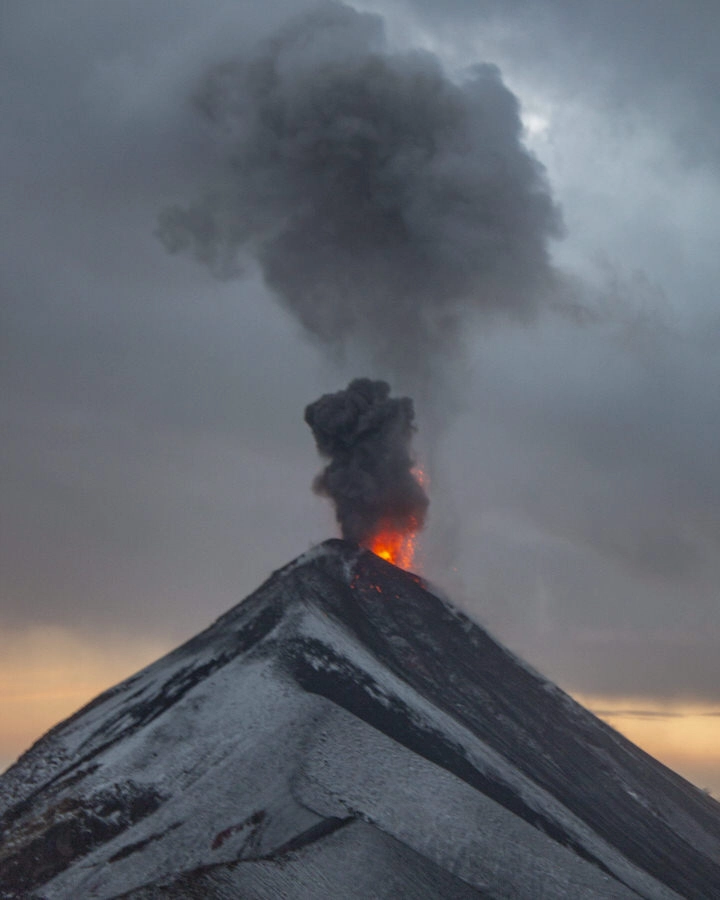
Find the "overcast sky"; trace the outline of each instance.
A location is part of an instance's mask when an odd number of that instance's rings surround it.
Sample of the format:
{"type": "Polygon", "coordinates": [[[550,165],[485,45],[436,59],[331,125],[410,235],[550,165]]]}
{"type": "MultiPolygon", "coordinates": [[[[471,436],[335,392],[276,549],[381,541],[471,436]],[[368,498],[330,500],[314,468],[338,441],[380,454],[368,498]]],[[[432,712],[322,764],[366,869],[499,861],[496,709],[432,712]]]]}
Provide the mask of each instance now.
{"type": "MultiPolygon", "coordinates": [[[[397,378],[403,388],[420,381],[417,446],[429,465],[431,506],[422,559],[425,574],[501,639],[566,689],[586,695],[700,703],[720,710],[720,416],[718,412],[720,313],[717,301],[720,189],[719,7],[708,0],[442,0],[380,0],[354,7],[383,17],[387,54],[430,53],[449,84],[466,84],[471,67],[487,62],[499,68],[496,84],[516,96],[523,124],[522,143],[533,155],[563,227],[538,226],[557,288],[550,297],[539,256],[522,287],[532,313],[463,317],[447,350],[421,348],[432,364],[397,378]]],[[[305,404],[357,376],[393,376],[392,365],[361,341],[343,347],[312,334],[265,257],[250,254],[243,276],[223,279],[188,255],[168,253],[156,232],[164,210],[196,204],[228,165],[228,148],[192,102],[220,65],[256,58],[263,41],[311,3],[207,0],[4,0],[0,14],[0,116],[2,268],[2,517],[0,613],[3,646],[36,646],[24,665],[40,665],[37,634],[63,634],[64,646],[103,646],[130,659],[139,642],[166,649],[194,633],[255,588],[270,572],[336,531],[331,509],[310,488],[320,464],[302,414],[305,404]]]]}

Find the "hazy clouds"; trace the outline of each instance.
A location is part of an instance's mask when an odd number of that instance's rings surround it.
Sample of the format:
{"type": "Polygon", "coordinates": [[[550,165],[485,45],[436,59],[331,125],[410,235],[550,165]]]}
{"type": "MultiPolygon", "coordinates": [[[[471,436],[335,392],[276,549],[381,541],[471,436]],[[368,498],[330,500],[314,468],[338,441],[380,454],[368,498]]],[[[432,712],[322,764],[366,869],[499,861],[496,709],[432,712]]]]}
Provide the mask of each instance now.
{"type": "MultiPolygon", "coordinates": [[[[532,262],[514,273],[522,282],[561,267],[599,292],[604,310],[590,322],[495,320],[488,329],[459,328],[469,361],[455,390],[461,413],[435,441],[426,572],[531,659],[571,688],[663,695],[680,692],[716,699],[720,528],[717,270],[719,180],[716,64],[707,44],[718,29],[712,4],[373,3],[373,14],[387,14],[389,42],[382,48],[378,20],[350,17],[366,38],[352,37],[344,65],[359,72],[372,52],[380,55],[379,78],[397,92],[372,112],[390,127],[407,104],[409,71],[427,80],[419,136],[438,135],[432,114],[451,115],[445,134],[472,137],[454,157],[449,151],[387,177],[393,203],[429,240],[427,268],[397,266],[398,231],[390,229],[385,257],[373,250],[354,268],[350,294],[365,312],[388,298],[356,291],[388,269],[396,294],[431,310],[448,276],[452,314],[488,282],[482,261],[482,206],[442,208],[443,184],[471,194],[486,184],[474,128],[483,103],[497,102],[497,142],[523,173],[506,234],[532,262]],[[562,207],[567,232],[563,242],[546,244],[557,225],[556,205],[562,207]],[[547,175],[526,155],[519,140],[531,148],[547,175]],[[498,65],[472,76],[467,65],[498,65]],[[519,134],[515,93],[526,129],[519,134]]],[[[250,127],[258,173],[285,173],[271,191],[272,215],[258,225],[262,204],[252,196],[253,232],[280,241],[286,220],[303,262],[301,281],[250,251],[243,279],[221,282],[191,260],[166,254],[154,234],[159,209],[192,203],[227,174],[233,198],[245,181],[227,164],[240,147],[233,103],[248,99],[228,91],[238,70],[217,68],[230,60],[268,60],[268,40],[306,5],[147,0],[90,6],[77,0],[3,4],[0,55],[3,67],[2,338],[3,430],[2,627],[63,623],[92,632],[188,635],[252,589],[268,571],[334,531],[331,511],[309,490],[318,460],[301,412],[309,401],[359,375],[387,375],[327,361],[305,332],[327,327],[330,341],[354,310],[333,310],[335,262],[320,287],[328,319],[316,324],[309,294],[319,262],[301,243],[327,216],[342,233],[344,202],[324,207],[293,167],[277,168],[268,133],[250,127]],[[216,125],[204,125],[191,99],[210,71],[204,98],[216,125]],[[303,321],[286,312],[262,282],[267,275],[303,321]]],[[[329,87],[296,80],[280,92],[290,116],[329,87]]],[[[389,353],[396,330],[380,333],[382,354],[389,353]]],[[[250,96],[256,111],[269,109],[263,92],[250,96]]],[[[287,42],[274,50],[274,63],[291,51],[287,42]]],[[[419,446],[428,425],[419,412],[419,446]]],[[[326,137],[339,124],[327,114],[326,137]]],[[[345,155],[354,143],[336,140],[345,155]]]]}

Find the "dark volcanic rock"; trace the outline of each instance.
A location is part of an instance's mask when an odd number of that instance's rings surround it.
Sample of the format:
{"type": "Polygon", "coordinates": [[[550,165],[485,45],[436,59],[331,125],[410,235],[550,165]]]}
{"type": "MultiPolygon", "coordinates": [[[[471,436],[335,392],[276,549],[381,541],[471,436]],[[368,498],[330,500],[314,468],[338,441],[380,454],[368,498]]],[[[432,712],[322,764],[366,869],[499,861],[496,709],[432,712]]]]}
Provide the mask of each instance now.
{"type": "Polygon", "coordinates": [[[720,805],[631,744],[513,656],[473,622],[433,594],[421,580],[341,541],[329,541],[277,572],[259,590],[185,645],[106,693],[47,734],[0,779],[0,897],[7,898],[269,898],[383,897],[438,898],[713,898],[720,897],[720,805]]]}

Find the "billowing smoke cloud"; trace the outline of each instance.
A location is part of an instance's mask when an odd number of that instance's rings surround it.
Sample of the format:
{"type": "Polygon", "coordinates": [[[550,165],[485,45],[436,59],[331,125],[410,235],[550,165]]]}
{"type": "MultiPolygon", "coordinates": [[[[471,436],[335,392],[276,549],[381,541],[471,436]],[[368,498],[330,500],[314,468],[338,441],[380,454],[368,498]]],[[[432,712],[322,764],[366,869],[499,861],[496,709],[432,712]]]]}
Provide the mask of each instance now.
{"type": "Polygon", "coordinates": [[[518,100],[504,85],[495,66],[477,65],[460,84],[450,79],[430,52],[391,53],[386,44],[382,18],[331,2],[291,22],[247,56],[211,70],[197,96],[197,108],[220,140],[227,164],[205,196],[189,207],[168,209],[162,214],[159,234],[169,251],[190,253],[221,277],[236,276],[251,258],[258,262],[267,283],[309,332],[326,346],[340,350],[348,343],[362,347],[382,370],[427,377],[436,361],[455,349],[469,314],[480,312],[529,317],[553,283],[547,241],[561,231],[560,215],[551,198],[542,167],[523,145],[518,100]]]}
{"type": "Polygon", "coordinates": [[[354,379],[346,390],[324,395],[305,409],[305,419],[313,431],[319,453],[332,460],[315,481],[315,491],[331,498],[335,505],[337,519],[345,539],[363,544],[382,528],[401,534],[413,533],[423,527],[429,500],[414,474],[410,443],[413,432],[414,407],[411,398],[390,398],[390,386],[384,381],[354,379]]]}

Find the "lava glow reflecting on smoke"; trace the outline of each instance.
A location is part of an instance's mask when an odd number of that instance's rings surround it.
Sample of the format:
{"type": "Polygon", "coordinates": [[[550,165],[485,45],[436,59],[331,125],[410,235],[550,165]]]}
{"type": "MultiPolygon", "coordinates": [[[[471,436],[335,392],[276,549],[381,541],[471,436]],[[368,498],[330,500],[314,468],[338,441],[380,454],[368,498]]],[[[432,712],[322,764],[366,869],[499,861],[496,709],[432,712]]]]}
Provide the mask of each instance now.
{"type": "Polygon", "coordinates": [[[368,546],[371,551],[385,560],[403,569],[410,569],[413,563],[416,546],[416,531],[404,533],[393,530],[391,525],[383,528],[369,540],[368,546]]]}
{"type": "MultiPolygon", "coordinates": [[[[415,519],[411,519],[409,524],[404,522],[404,528],[398,528],[394,522],[387,520],[381,522],[377,532],[368,539],[366,547],[383,559],[402,569],[409,570],[413,568],[417,542],[417,535],[421,525],[415,519]]],[[[423,488],[427,489],[428,481],[426,473],[420,467],[415,467],[412,473],[423,488]]]]}

